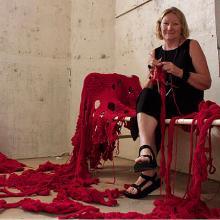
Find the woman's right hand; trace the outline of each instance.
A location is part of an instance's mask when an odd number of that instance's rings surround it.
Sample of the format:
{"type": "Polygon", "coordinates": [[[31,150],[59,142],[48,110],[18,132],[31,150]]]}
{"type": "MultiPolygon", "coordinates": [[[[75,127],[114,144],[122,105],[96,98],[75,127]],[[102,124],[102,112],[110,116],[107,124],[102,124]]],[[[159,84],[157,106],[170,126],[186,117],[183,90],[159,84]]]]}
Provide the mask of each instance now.
{"type": "Polygon", "coordinates": [[[161,58],[157,60],[157,58],[156,60],[152,54],[151,56],[151,60],[150,58],[148,67],[150,67],[152,69],[156,67],[157,66],[163,65],[161,63],[161,58]]]}
{"type": "Polygon", "coordinates": [[[150,64],[148,64],[149,74],[149,79],[150,79],[154,77],[154,71],[155,67],[162,65],[161,60],[161,58],[159,59],[158,60],[153,57],[150,57],[153,59],[150,60],[150,64]]]}
{"type": "Polygon", "coordinates": [[[147,80],[144,84],[144,88],[153,86],[151,84],[150,78],[151,80],[154,76],[154,69],[156,66],[160,66],[161,64],[161,58],[157,60],[156,58],[155,60],[154,51],[153,51],[149,54],[148,63],[148,71],[149,69],[147,76],[147,80]]]}

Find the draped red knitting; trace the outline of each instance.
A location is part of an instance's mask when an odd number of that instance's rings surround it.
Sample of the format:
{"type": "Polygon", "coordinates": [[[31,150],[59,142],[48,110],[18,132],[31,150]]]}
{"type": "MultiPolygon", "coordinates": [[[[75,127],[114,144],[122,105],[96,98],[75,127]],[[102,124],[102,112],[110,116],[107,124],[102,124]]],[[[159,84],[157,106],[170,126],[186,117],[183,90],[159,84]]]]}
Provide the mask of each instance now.
{"type": "MultiPolygon", "coordinates": [[[[97,208],[90,205],[86,205],[79,202],[82,201],[89,203],[97,203],[109,206],[113,206],[117,205],[117,198],[121,195],[121,191],[117,189],[111,190],[107,189],[101,192],[91,186],[99,181],[91,177],[88,166],[96,168],[101,160],[113,159],[113,151],[117,146],[118,136],[125,116],[131,116],[135,115],[135,106],[137,97],[141,90],[138,78],[136,76],[128,77],[117,74],[105,74],[91,73],[85,79],[81,98],[80,111],[75,133],[72,139],[74,150],[69,162],[62,165],[58,165],[48,162],[39,166],[39,168],[35,170],[30,169],[25,171],[20,175],[13,173],[7,176],[2,174],[0,177],[0,197],[15,197],[37,195],[48,195],[53,191],[58,193],[51,203],[45,203],[35,199],[26,198],[14,203],[7,203],[4,199],[0,200],[0,209],[6,209],[18,207],[28,211],[53,213],[59,216],[60,219],[75,218],[125,218],[129,219],[134,218],[220,218],[220,209],[209,209],[204,202],[201,201],[201,185],[203,181],[207,179],[207,169],[213,172],[211,144],[205,147],[205,139],[211,126],[211,122],[216,118],[220,118],[220,107],[216,104],[209,101],[201,103],[199,112],[185,117],[192,117],[194,119],[191,129],[191,153],[190,170],[192,177],[188,185],[185,198],[179,198],[172,194],[170,179],[170,166],[172,159],[172,153],[175,118],[172,119],[168,131],[168,138],[167,151],[165,151],[164,143],[165,127],[165,93],[164,74],[161,69],[155,69],[155,75],[154,82],[158,81],[160,85],[160,91],[162,99],[161,124],[162,131],[161,154],[161,162],[160,173],[166,185],[166,195],[160,199],[155,201],[155,207],[151,213],[147,214],[142,214],[135,212],[121,213],[117,212],[103,213],[97,208]],[[198,136],[194,151],[192,149],[194,146],[192,137],[195,132],[198,136]],[[11,191],[10,188],[17,188],[17,192],[11,191]]],[[[11,172],[18,170],[13,168],[11,172]]]]}
{"type": "Polygon", "coordinates": [[[120,132],[124,117],[129,116],[134,116],[135,114],[136,100],[141,90],[139,80],[136,76],[128,77],[117,74],[105,74],[91,73],[85,78],[81,97],[80,112],[75,133],[72,139],[74,150],[73,155],[71,160],[75,163],[76,167],[75,172],[80,177],[84,175],[88,168],[87,160],[89,160],[91,168],[96,168],[99,163],[101,158],[105,160],[109,159],[112,160],[113,152],[116,146],[116,141],[120,132]]]}

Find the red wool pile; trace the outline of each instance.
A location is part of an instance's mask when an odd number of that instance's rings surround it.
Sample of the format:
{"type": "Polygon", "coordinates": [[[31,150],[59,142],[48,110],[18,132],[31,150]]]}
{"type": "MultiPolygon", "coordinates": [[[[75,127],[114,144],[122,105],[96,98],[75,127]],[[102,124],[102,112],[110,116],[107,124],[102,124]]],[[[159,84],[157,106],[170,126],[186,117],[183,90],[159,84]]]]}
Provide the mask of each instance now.
{"type": "MultiPolygon", "coordinates": [[[[135,115],[135,110],[136,100],[141,90],[138,78],[134,76],[128,77],[117,74],[104,74],[92,73],[86,77],[83,88],[80,107],[80,111],[75,134],[72,140],[74,148],[72,156],[68,164],[58,165],[48,162],[39,166],[36,170],[26,170],[20,175],[13,173],[7,176],[2,174],[0,177],[0,198],[41,195],[49,195],[51,191],[57,192],[57,195],[51,203],[44,203],[39,200],[27,198],[21,200],[15,203],[7,203],[4,199],[0,200],[0,210],[17,207],[34,212],[42,212],[53,213],[59,216],[60,219],[73,218],[111,218],[115,219],[124,218],[128,219],[135,218],[216,218],[220,218],[220,209],[210,209],[200,200],[201,188],[201,183],[207,179],[207,167],[213,168],[211,154],[211,146],[205,147],[205,138],[210,128],[211,122],[216,118],[220,118],[220,107],[214,103],[210,102],[201,103],[199,112],[192,115],[197,123],[193,123],[191,130],[191,141],[194,131],[198,136],[197,141],[190,165],[192,177],[187,190],[186,197],[182,198],[175,197],[171,192],[170,175],[170,166],[172,159],[172,154],[174,123],[175,119],[171,122],[168,133],[169,138],[167,148],[167,157],[165,157],[164,136],[162,136],[161,151],[162,156],[161,165],[161,175],[164,179],[166,186],[166,195],[159,200],[155,200],[155,209],[150,214],[142,214],[134,212],[124,213],[113,212],[107,213],[101,213],[98,208],[78,202],[83,201],[89,203],[95,203],[109,206],[113,206],[117,205],[117,199],[122,194],[118,189],[101,192],[92,187],[92,184],[97,184],[99,179],[93,179],[89,172],[88,166],[95,168],[99,165],[101,159],[113,159],[113,151],[117,146],[118,137],[125,116],[131,116],[135,115]],[[17,192],[11,191],[12,188],[17,189],[17,192]],[[207,119],[205,123],[203,119],[207,119]]],[[[165,91],[163,73],[160,68],[155,71],[155,80],[159,80],[161,89],[162,103],[165,103],[165,91]]],[[[165,109],[163,104],[161,120],[163,135],[165,132],[165,109]]],[[[24,166],[18,163],[18,171],[24,166]]],[[[17,168],[13,168],[9,173],[17,170],[17,168]]],[[[194,146],[192,141],[191,148],[191,153],[194,146]]]]}
{"type": "Polygon", "coordinates": [[[15,160],[7,158],[5,155],[0,152],[0,173],[12,173],[17,171],[21,171],[23,170],[25,165],[15,160]]]}

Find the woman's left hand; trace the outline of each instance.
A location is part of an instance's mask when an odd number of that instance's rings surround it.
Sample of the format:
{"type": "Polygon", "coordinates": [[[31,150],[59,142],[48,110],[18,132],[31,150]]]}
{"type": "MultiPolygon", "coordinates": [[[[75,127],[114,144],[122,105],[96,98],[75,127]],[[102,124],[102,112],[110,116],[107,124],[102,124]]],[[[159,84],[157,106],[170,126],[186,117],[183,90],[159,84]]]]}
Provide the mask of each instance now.
{"type": "Polygon", "coordinates": [[[178,67],[174,64],[171,62],[161,62],[162,68],[163,70],[171,74],[180,78],[182,78],[183,72],[183,70],[182,69],[178,67]]]}

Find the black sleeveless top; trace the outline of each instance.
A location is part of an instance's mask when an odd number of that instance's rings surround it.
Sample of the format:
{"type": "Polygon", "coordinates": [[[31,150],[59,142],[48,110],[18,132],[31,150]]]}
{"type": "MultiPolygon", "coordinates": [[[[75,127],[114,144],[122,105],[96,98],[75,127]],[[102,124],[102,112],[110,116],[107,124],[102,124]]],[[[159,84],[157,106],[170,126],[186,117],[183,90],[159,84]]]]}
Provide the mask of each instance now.
{"type": "MultiPolygon", "coordinates": [[[[179,108],[180,114],[187,114],[193,112],[198,111],[198,104],[203,100],[204,96],[204,91],[196,89],[189,84],[185,82],[180,78],[168,73],[166,81],[166,88],[167,94],[166,99],[167,113],[167,117],[176,116],[174,115],[179,115],[177,108],[179,108]],[[172,82],[173,88],[170,92],[171,85],[171,80],[172,82]],[[173,96],[175,96],[176,104],[175,103],[173,96]]],[[[190,39],[186,39],[184,43],[177,48],[172,50],[163,50],[162,46],[155,49],[155,59],[162,59],[162,61],[167,61],[172,62],[178,67],[185,70],[183,71],[195,72],[195,69],[192,63],[192,60],[189,51],[190,39]]]]}

